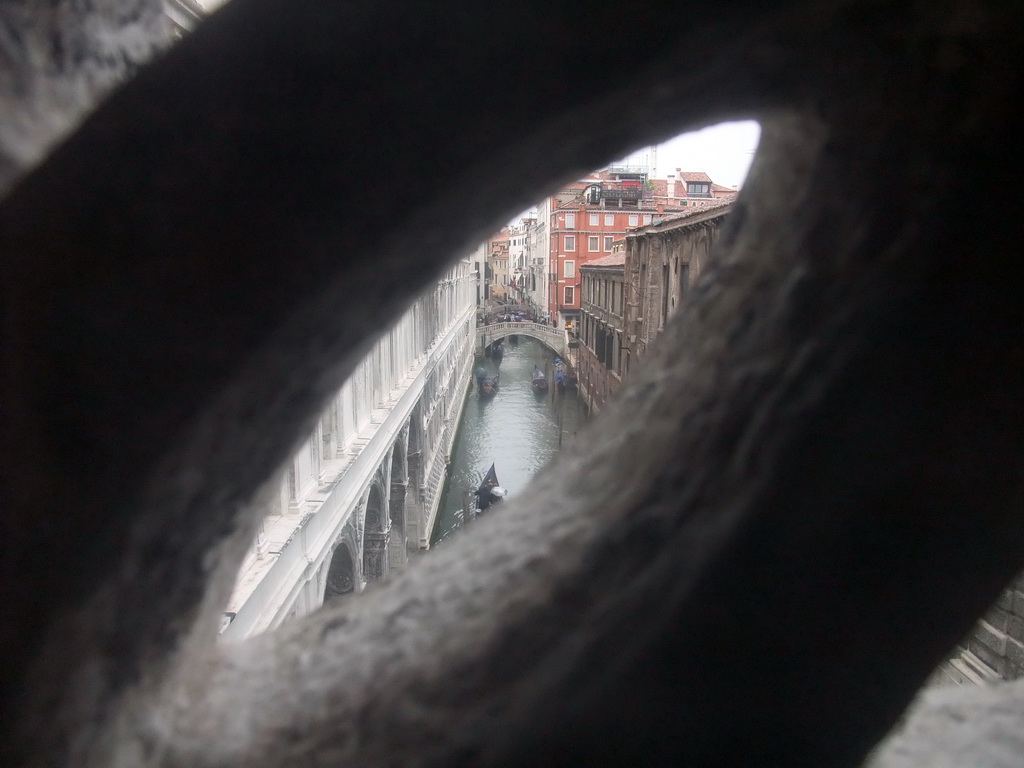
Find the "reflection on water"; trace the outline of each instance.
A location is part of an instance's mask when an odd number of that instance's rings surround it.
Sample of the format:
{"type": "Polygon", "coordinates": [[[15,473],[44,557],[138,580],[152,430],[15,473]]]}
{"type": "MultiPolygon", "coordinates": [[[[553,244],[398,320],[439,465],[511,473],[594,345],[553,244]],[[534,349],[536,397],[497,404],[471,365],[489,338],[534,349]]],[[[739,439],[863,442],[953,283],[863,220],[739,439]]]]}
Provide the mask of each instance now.
{"type": "Polygon", "coordinates": [[[553,383],[554,353],[535,339],[521,336],[517,345],[505,340],[505,354],[499,365],[486,358],[480,364],[488,370],[500,373],[499,392],[491,399],[480,398],[474,385],[469,394],[454,447],[448,479],[441,500],[436,524],[431,539],[432,545],[445,539],[462,525],[463,492],[475,490],[491,464],[495,462],[498,481],[512,496],[525,487],[531,477],[551,459],[561,446],[571,442],[586,419],[586,407],[574,391],[559,393],[553,383]],[[545,371],[552,385],[546,394],[534,394],[531,385],[531,375],[535,365],[545,371]]]}

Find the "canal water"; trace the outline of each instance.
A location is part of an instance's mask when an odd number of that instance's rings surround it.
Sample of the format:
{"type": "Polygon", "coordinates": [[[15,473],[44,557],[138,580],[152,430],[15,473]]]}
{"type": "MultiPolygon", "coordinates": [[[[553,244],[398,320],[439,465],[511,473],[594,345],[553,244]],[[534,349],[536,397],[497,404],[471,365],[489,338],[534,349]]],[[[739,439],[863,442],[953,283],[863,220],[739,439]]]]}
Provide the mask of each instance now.
{"type": "Polygon", "coordinates": [[[499,365],[487,358],[476,364],[500,375],[499,392],[492,398],[480,398],[474,381],[469,393],[453,449],[449,475],[444,488],[431,541],[432,546],[454,534],[463,524],[463,492],[476,490],[493,461],[499,482],[513,496],[525,487],[533,475],[550,461],[561,447],[572,443],[586,419],[586,407],[575,391],[558,392],[554,384],[554,352],[531,337],[520,336],[515,346],[507,338],[504,343],[505,354],[499,365]],[[550,383],[549,392],[543,395],[532,392],[531,381],[534,365],[544,370],[550,383]]]}

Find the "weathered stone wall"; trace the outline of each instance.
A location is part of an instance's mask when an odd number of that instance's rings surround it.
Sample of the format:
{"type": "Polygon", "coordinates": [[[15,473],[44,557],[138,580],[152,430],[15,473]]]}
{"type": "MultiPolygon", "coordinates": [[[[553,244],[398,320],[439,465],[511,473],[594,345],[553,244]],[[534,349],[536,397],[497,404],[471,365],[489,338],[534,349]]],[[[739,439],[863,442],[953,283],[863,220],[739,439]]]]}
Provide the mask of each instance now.
{"type": "Polygon", "coordinates": [[[1018,575],[1000,594],[997,600],[939,668],[934,678],[936,684],[981,685],[1001,681],[1015,680],[1024,676],[1024,575],[1018,575]]]}
{"type": "Polygon", "coordinates": [[[627,342],[632,362],[646,356],[648,348],[680,306],[684,297],[699,277],[716,241],[725,218],[732,209],[732,203],[718,204],[713,212],[695,211],[678,220],[664,226],[647,228],[626,238],[626,264],[625,269],[629,298],[626,307],[627,342]]]}
{"type": "Polygon", "coordinates": [[[172,37],[162,0],[138,0],[134,2],[61,2],[49,4],[28,2],[3,3],[0,8],[0,112],[0,196],[70,132],[97,103],[141,66],[169,45],[172,37]]]}

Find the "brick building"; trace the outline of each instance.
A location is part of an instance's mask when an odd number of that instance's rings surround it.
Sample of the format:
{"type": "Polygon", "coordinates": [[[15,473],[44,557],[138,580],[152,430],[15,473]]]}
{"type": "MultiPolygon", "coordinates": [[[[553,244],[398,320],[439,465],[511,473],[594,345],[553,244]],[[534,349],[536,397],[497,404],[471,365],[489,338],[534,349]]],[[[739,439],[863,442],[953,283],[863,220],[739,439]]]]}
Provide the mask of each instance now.
{"type": "Polygon", "coordinates": [[[704,173],[678,171],[666,180],[650,180],[644,166],[613,166],[564,187],[559,193],[548,198],[540,206],[540,217],[548,222],[548,310],[558,323],[570,327],[580,312],[581,266],[609,255],[614,243],[622,240],[631,229],[651,225],[658,218],[713,204],[723,195],[732,195],[736,191],[716,184],[704,173]]]}
{"type": "Polygon", "coordinates": [[[736,189],[714,183],[706,173],[683,171],[677,167],[674,173],[669,173],[666,180],[653,180],[650,184],[651,199],[657,204],[686,208],[710,206],[713,201],[735,195],[736,189]]]}
{"type": "MultiPolygon", "coordinates": [[[[625,234],[623,239],[611,242],[611,253],[585,263],[579,268],[581,310],[576,330],[579,341],[577,357],[577,375],[581,394],[592,410],[599,411],[618,390],[633,361],[641,357],[679,307],[691,284],[698,276],[734,201],[730,198],[705,198],[697,205],[687,205],[685,210],[669,215],[653,215],[649,223],[625,234]]],[[[676,181],[676,192],[685,182],[676,181]]]]}

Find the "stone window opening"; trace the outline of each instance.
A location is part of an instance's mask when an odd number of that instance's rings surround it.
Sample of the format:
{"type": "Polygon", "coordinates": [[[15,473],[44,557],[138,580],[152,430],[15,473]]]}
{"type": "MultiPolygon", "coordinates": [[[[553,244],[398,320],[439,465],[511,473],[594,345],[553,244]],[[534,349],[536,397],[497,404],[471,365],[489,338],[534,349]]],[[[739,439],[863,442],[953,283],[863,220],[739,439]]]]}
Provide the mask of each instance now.
{"type": "MultiPolygon", "coordinates": [[[[1020,241],[1019,224],[996,203],[969,229],[947,213],[958,178],[989,189],[1013,189],[1017,129],[1000,111],[1019,96],[1019,83],[992,74],[1021,71],[1018,45],[992,45],[1021,12],[994,3],[957,31],[973,55],[965,65],[902,42],[932,35],[945,9],[917,8],[886,18],[884,35],[870,3],[806,10],[740,9],[713,22],[691,17],[711,38],[709,68],[669,46],[643,45],[623,65],[677,76],[688,120],[749,109],[774,115],[755,174],[742,196],[742,218],[722,239],[729,259],[701,283],[744,310],[728,317],[694,311],[695,324],[671,323],[655,363],[605,417],[590,458],[566,457],[533,506],[547,514],[529,564],[507,538],[484,535],[507,524],[541,520],[523,504],[513,518],[482,525],[413,575],[366,599],[295,621],[225,662],[220,652],[202,648],[208,580],[234,550],[225,537],[237,529],[249,536],[241,509],[286,451],[265,448],[266,437],[291,445],[342,359],[375,332],[440,256],[409,245],[405,220],[345,197],[346,211],[316,185],[347,136],[395,138],[385,153],[359,145],[387,169],[455,196],[433,176],[418,175],[424,135],[388,134],[378,115],[402,105],[446,104],[435,168],[467,168],[461,179],[486,179],[505,169],[510,184],[550,184],[579,167],[580,120],[597,114],[622,115],[619,123],[593,126],[586,153],[623,151],[632,140],[665,129],[619,99],[560,88],[564,101],[524,90],[524,103],[555,110],[543,135],[496,121],[480,138],[479,114],[508,104],[472,103],[472,121],[440,100],[401,90],[415,78],[394,77],[388,90],[297,56],[273,106],[290,117],[285,147],[267,138],[276,135],[252,102],[238,103],[242,82],[280,83],[279,60],[305,49],[281,33],[279,56],[238,60],[237,72],[212,68],[202,34],[188,40],[109,102],[43,165],[22,180],[2,208],[7,257],[16,301],[5,339],[14,370],[40,391],[61,391],[50,407],[16,409],[14,436],[71,434],[76,456],[12,440],[5,455],[27,472],[12,471],[6,746],[26,764],[137,764],[155,754],[181,765],[314,763],[351,747],[355,763],[745,763],[770,755],[773,765],[857,764],[948,647],[1019,566],[1019,289],[1006,246],[1020,241]],[[146,321],[133,336],[184,344],[175,375],[122,331],[145,296],[146,321]],[[480,713],[458,707],[475,693],[494,692],[489,669],[530,676],[490,698],[487,728],[460,728],[480,713]],[[145,95],[179,84],[177,109],[159,111],[160,132],[146,133],[145,95]],[[173,140],[200,134],[219,173],[197,174],[173,140]],[[309,216],[312,248],[288,251],[280,226],[309,216]],[[320,251],[317,226],[342,228],[352,259],[320,251]],[[371,102],[339,120],[328,97],[337,88],[371,102]],[[409,283],[382,281],[369,255],[409,269],[409,283]],[[544,171],[508,168],[509,148],[544,157],[544,171]],[[56,344],[67,339],[51,322],[63,309],[81,344],[56,344]],[[445,579],[443,567],[486,562],[487,568],[445,579]],[[240,108],[204,123],[217,96],[240,108]],[[146,197],[169,178],[189,195],[146,197]],[[326,288],[343,283],[358,297],[349,307],[326,288]],[[34,597],[61,589],[61,603],[42,606],[34,597]],[[236,250],[210,242],[223,231],[238,239],[236,250]],[[114,271],[133,291],[107,290],[114,271]],[[390,706],[413,689],[417,707],[390,706]],[[736,46],[756,41],[755,65],[736,46]],[[251,183],[242,209],[230,191],[251,183]],[[252,216],[252,203],[272,199],[274,208],[252,216]],[[175,263],[197,267],[179,284],[175,263]],[[814,103],[792,119],[776,111],[814,103]],[[891,179],[930,179],[925,189],[891,179]],[[450,705],[463,721],[435,716],[450,705]],[[878,51],[878,61],[864,62],[863,50],[878,51]]],[[[381,51],[396,67],[415,41],[415,64],[443,93],[471,86],[480,71],[433,49],[428,35],[380,37],[381,51]]],[[[256,25],[249,39],[275,40],[279,19],[243,7],[221,16],[224,33],[256,25]]],[[[499,216],[494,198],[467,191],[466,208],[480,222],[499,216]]],[[[600,17],[568,49],[590,50],[614,33],[600,17]]],[[[345,24],[325,12],[317,27],[341,57],[345,24]]],[[[558,72],[568,62],[542,49],[515,63],[558,72]]],[[[7,402],[33,402],[13,374],[7,402]]],[[[486,19],[460,18],[470,34],[488,34],[486,19]]],[[[385,175],[379,199],[391,199],[395,176],[385,175]]],[[[630,99],[655,103],[658,91],[630,92],[630,99]]],[[[435,221],[452,209],[418,207],[435,221]]]]}
{"type": "Polygon", "coordinates": [[[353,594],[357,583],[357,575],[348,543],[342,542],[335,547],[327,574],[325,584],[323,601],[324,605],[353,594]]]}

